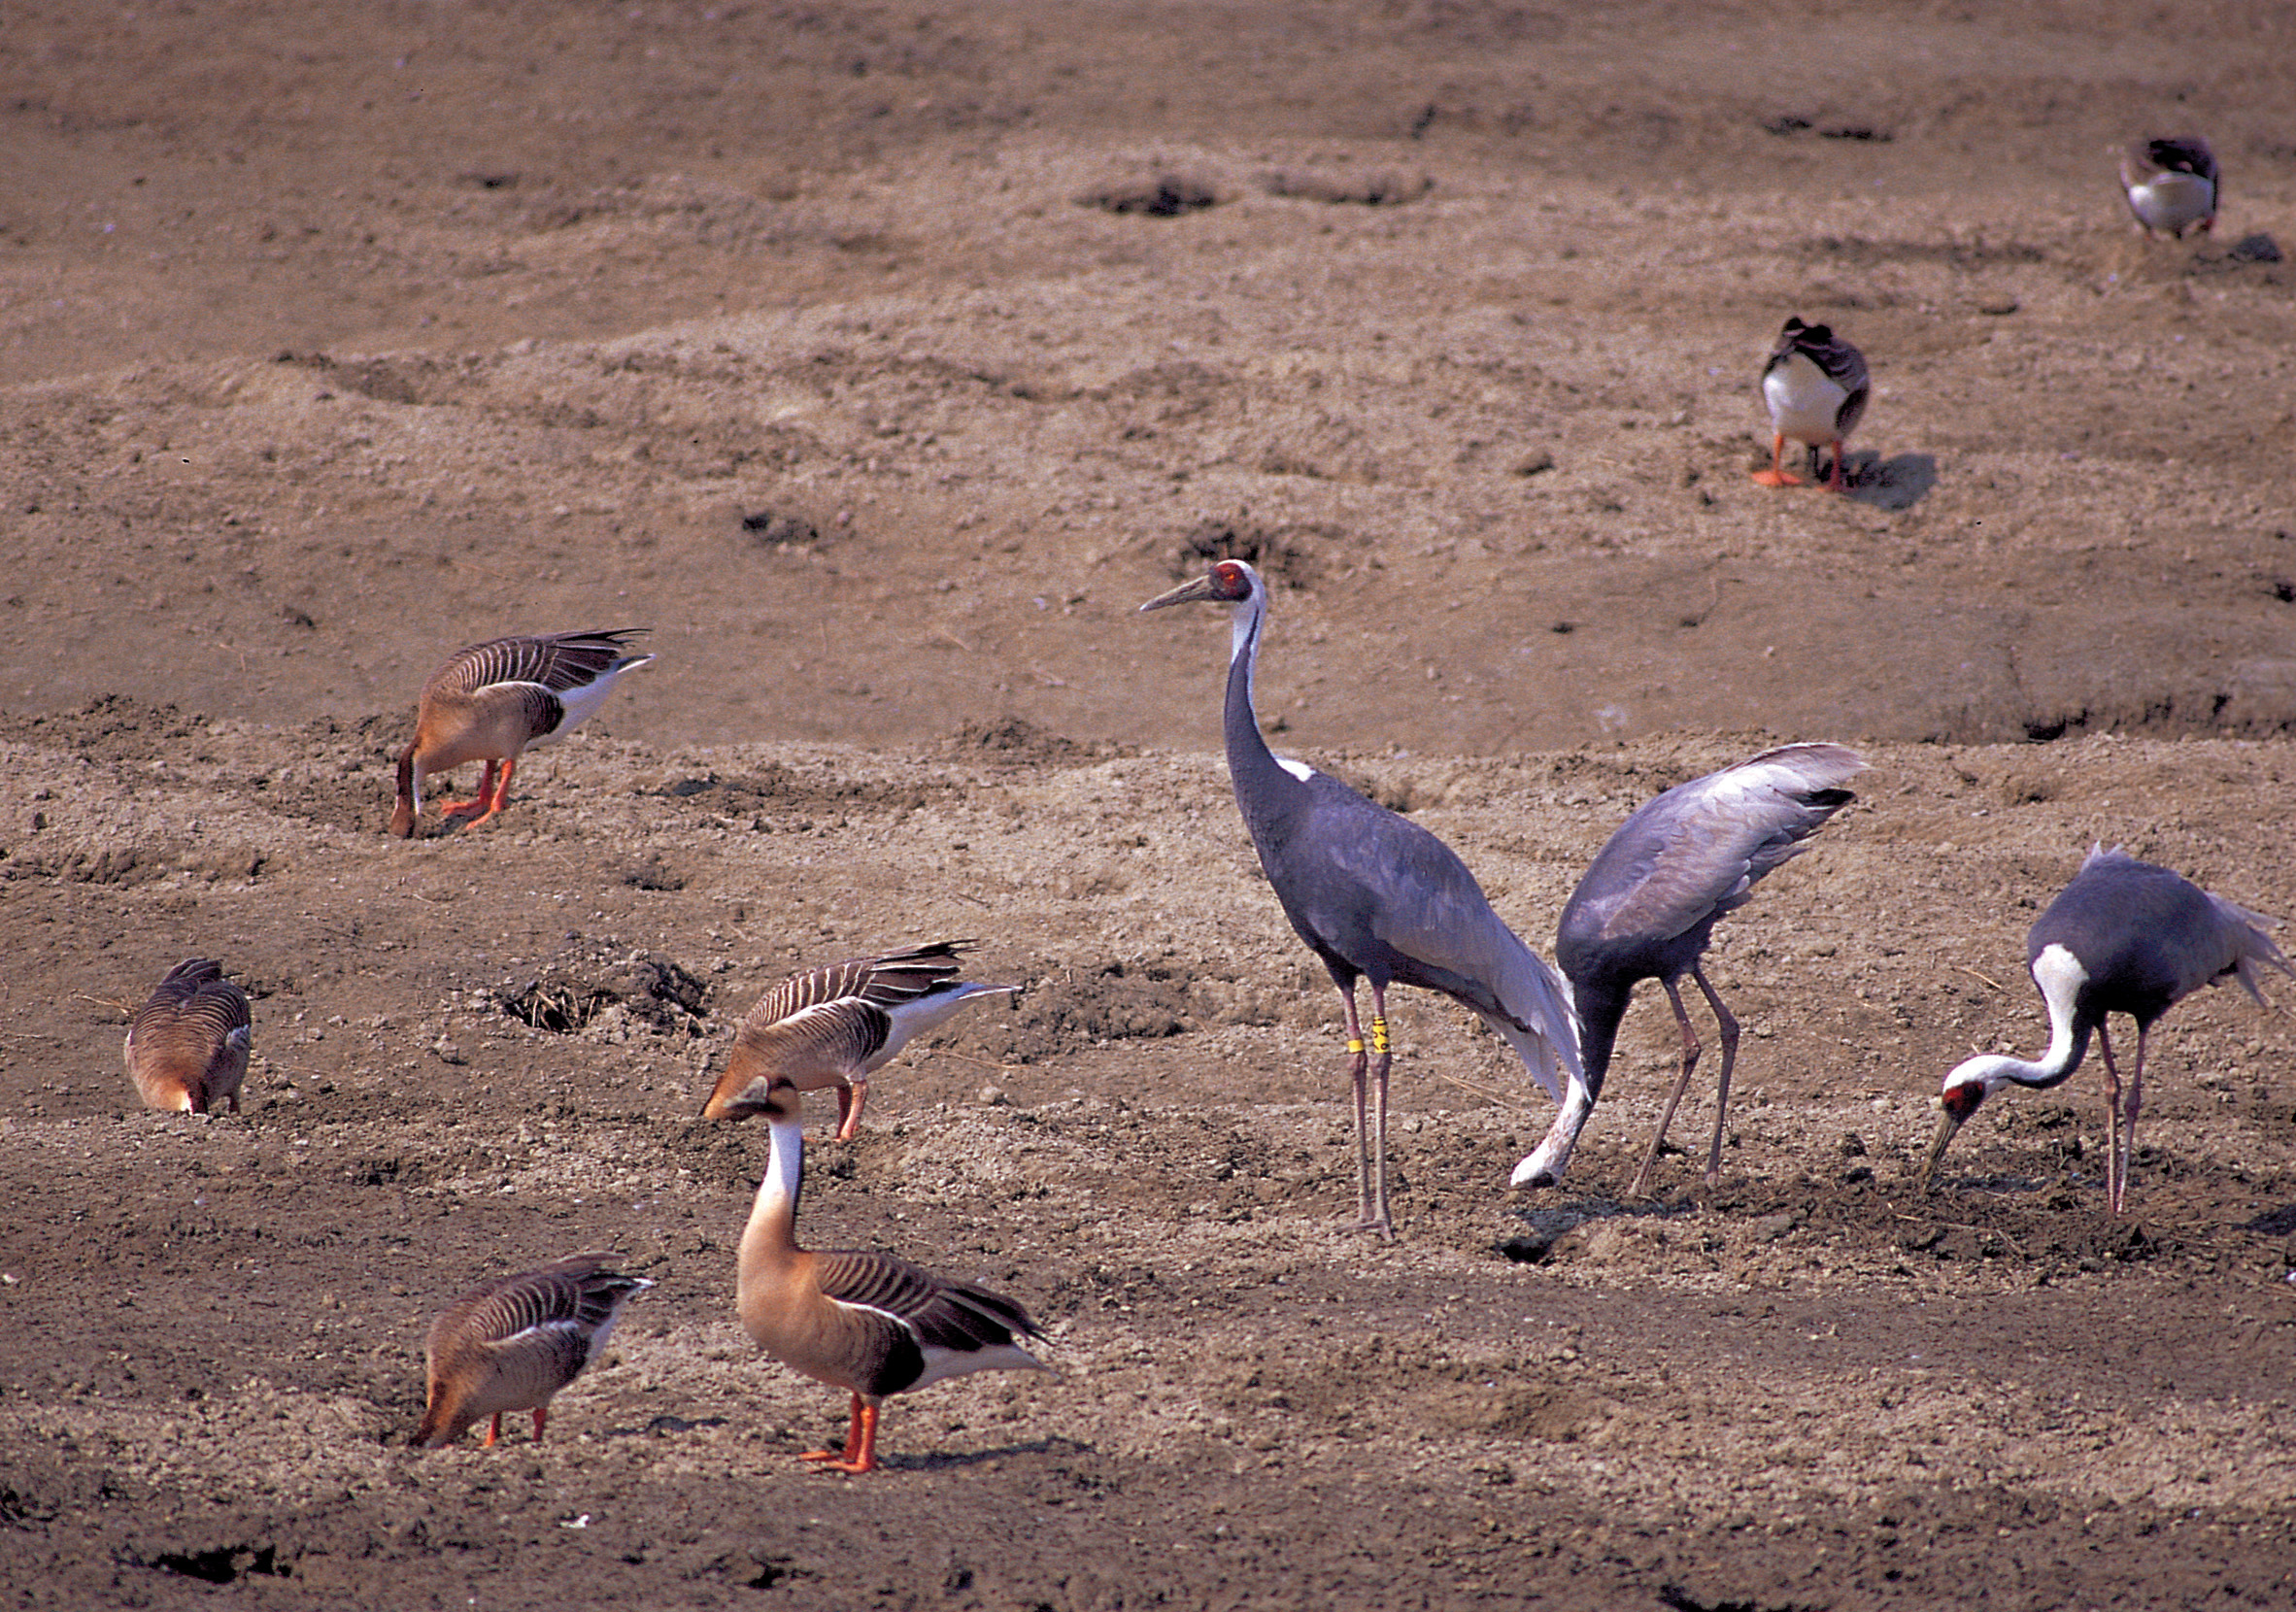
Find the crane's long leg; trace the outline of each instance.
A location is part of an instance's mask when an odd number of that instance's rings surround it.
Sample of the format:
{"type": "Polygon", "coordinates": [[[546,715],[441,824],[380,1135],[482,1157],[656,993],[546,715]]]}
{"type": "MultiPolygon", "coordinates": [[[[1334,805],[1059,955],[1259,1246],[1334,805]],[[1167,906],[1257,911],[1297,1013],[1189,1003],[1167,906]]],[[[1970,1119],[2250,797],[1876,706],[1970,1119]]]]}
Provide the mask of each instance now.
{"type": "Polygon", "coordinates": [[[2112,1053],[2108,1025],[2100,1021],[2098,1032],[2100,1051],[2106,1073],[2109,1118],[2108,1195],[2110,1212],[2118,1215],[2124,1189],[2122,1141],[2123,1116],[2119,1072],[2112,1053]]]}
{"type": "Polygon", "coordinates": [[[1372,1207],[1367,1228],[1374,1229],[1385,1239],[1393,1241],[1395,1230],[1389,1206],[1387,1185],[1387,1130],[1389,1083],[1392,1056],[1388,1025],[1384,1013],[1384,988],[1372,982],[1373,1011],[1371,1025],[1371,1077],[1375,1087],[1375,1121],[1373,1138],[1372,1207]]]}
{"type": "Polygon", "coordinates": [[[2122,1125],[2123,1155],[2119,1175],[2119,1186],[2111,1204],[2111,1212],[2117,1216],[2123,1212],[2133,1161],[2136,1130],[2141,1106],[2144,1064],[2149,1027],[2140,1023],[2136,1054],[2131,1073],[2122,1125]]]}
{"type": "Polygon", "coordinates": [[[1359,1228],[1371,1226],[1371,1175],[1367,1110],[1368,1060],[1358,1013],[1354,981],[1339,985],[1343,1003],[1352,1088],[1359,1174],[1359,1228]]]}
{"type": "Polygon", "coordinates": [[[1729,1094],[1741,1027],[1704,974],[1702,965],[1694,963],[1690,971],[1716,1019],[1722,1057],[1718,1073],[1715,1121],[1705,1178],[1709,1189],[1717,1183],[1729,1094]]]}
{"type": "Polygon", "coordinates": [[[548,1414],[546,1406],[536,1406],[532,1412],[534,1442],[539,1443],[544,1440],[544,1431],[548,1414]]]}
{"type": "Polygon", "coordinates": [[[1642,1196],[1662,1152],[1666,1136],[1703,1050],[1681,999],[1676,981],[1662,978],[1661,984],[1676,1018],[1682,1041],[1682,1056],[1679,1075],[1667,1102],[1647,1153],[1628,1190],[1628,1196],[1642,1196]]]}

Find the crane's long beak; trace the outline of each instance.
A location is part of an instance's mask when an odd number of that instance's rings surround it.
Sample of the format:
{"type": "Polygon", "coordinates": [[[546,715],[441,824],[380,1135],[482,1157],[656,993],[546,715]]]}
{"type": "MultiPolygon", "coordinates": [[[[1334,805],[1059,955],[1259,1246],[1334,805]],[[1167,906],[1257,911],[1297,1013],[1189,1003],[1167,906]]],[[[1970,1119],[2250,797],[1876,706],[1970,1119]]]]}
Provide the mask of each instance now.
{"type": "Polygon", "coordinates": [[[1180,603],[1219,599],[1215,583],[1210,575],[1192,580],[1158,596],[1138,607],[1141,613],[1180,603]]]}
{"type": "Polygon", "coordinates": [[[1934,1179],[1946,1149],[1963,1122],[1963,1118],[1946,1109],[1941,1113],[1940,1125],[1926,1155],[1920,1176],[1920,1185],[1925,1192],[1934,1188],[1934,1179]]]}

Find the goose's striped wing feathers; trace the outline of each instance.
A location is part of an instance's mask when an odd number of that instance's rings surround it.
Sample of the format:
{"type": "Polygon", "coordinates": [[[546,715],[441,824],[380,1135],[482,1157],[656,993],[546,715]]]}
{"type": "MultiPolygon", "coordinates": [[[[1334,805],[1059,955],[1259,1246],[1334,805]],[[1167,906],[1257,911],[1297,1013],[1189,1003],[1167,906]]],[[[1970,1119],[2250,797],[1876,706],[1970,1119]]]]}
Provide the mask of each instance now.
{"type": "Polygon", "coordinates": [[[895,1257],[875,1251],[826,1251],[816,1256],[815,1273],[824,1294],[834,1301],[881,1312],[913,1333],[921,1347],[968,1354],[1013,1344],[1021,1337],[1042,1337],[1039,1327],[1019,1303],[977,1285],[935,1274],[895,1257]]]}

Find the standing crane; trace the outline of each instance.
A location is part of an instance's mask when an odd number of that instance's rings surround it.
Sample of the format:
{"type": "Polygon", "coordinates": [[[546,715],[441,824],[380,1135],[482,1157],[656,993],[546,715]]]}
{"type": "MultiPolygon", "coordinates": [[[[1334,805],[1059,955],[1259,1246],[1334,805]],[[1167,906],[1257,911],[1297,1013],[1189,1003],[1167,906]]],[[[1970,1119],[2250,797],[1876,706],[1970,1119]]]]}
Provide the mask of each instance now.
{"type": "Polygon", "coordinates": [[[1198,578],[1142,605],[1143,612],[1196,600],[1232,605],[1232,647],[1224,708],[1225,744],[1233,791],[1266,875],[1295,931],[1322,960],[1342,998],[1355,1108],[1359,1180],[1359,1228],[1395,1236],[1387,1191],[1386,1125],[1392,1051],[1384,1004],[1388,986],[1396,982],[1443,993],[1472,1010],[1509,1043],[1549,1094],[1559,1101],[1558,1063],[1576,1091],[1580,1082],[1576,1032],[1563,982],[1498,916],[1463,860],[1434,834],[1302,762],[1274,756],[1261,735],[1253,701],[1253,679],[1269,599],[1257,570],[1240,559],[1224,559],[1198,578]],[[1357,985],[1367,978],[1373,999],[1368,1051],[1358,1013],[1357,985]]]}
{"type": "Polygon", "coordinates": [[[2028,935],[2029,971],[2048,1009],[2052,1041],[2038,1062],[1996,1054],[1971,1058],[1946,1074],[1940,1097],[1942,1117],[1925,1160],[1921,1181],[1928,1188],[1955,1132],[1992,1091],[2009,1083],[2043,1090],[2061,1084],[2078,1067],[2093,1030],[2105,1064],[2109,1114],[2108,1195],[2111,1214],[2122,1213],[2140,1106],[2146,1038],[2152,1025],[2177,1002],[2204,987],[2235,977],[2254,1001],[2265,1005],[2255,978],[2258,963],[2296,973],[2265,929],[2278,923],[2202,890],[2173,871],[2099,845],[2093,847],[2077,875],[2036,921],[2028,935]],[[2138,1024],[2137,1047],[2125,1096],[2106,1022],[2110,1013],[2124,1013],[2138,1024]]]}
{"type": "Polygon", "coordinates": [[[1843,491],[1845,440],[1861,419],[1871,394],[1866,361],[1858,349],[1823,324],[1807,325],[1797,317],[1788,318],[1760,378],[1762,391],[1773,427],[1772,467],[1754,472],[1753,481],[1768,487],[1800,486],[1802,480],[1783,469],[1782,453],[1788,439],[1809,446],[1811,474],[1817,475],[1819,450],[1830,445],[1833,450],[1829,486],[1834,492],[1843,491]]]}
{"type": "Polygon", "coordinates": [[[1580,1030],[1586,1106],[1559,1115],[1552,1135],[1514,1171],[1513,1186],[1541,1186],[1556,1179],[1602,1087],[1635,985],[1643,979],[1658,980],[1677,1019],[1682,1040],[1681,1070],[1629,1194],[1642,1195],[1702,1051],[1677,985],[1685,972],[1697,983],[1716,1020],[1721,1046],[1714,1130],[1705,1175],[1709,1187],[1716,1179],[1739,1026],[1708,980],[1700,961],[1721,918],[1748,902],[1755,883],[1806,848],[1803,843],[1855,797],[1842,786],[1867,765],[1855,752],[1833,744],[1794,744],[1768,750],[1737,765],[1671,788],[1638,809],[1604,845],[1576,888],[1560,920],[1554,955],[1571,986],[1580,1030]]]}
{"type": "Polygon", "coordinates": [[[526,747],[556,742],[596,710],[625,672],[652,663],[654,654],[623,654],[629,641],[649,629],[626,628],[502,638],[464,647],[427,678],[420,697],[416,735],[398,756],[395,805],[388,831],[396,837],[411,837],[422,805],[422,790],[426,780],[474,759],[485,762],[478,792],[470,801],[445,803],[441,810],[448,821],[467,819],[473,828],[491,820],[504,806],[519,758],[526,747]]]}

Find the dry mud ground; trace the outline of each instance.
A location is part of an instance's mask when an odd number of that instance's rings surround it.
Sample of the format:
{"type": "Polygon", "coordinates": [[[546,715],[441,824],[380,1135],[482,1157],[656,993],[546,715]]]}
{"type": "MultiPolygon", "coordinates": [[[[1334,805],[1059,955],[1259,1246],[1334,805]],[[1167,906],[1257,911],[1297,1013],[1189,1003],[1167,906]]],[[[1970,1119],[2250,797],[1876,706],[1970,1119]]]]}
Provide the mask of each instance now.
{"type": "Polygon", "coordinates": [[[2286,1605],[2296,1594],[2296,1091],[2289,1017],[2210,991],[2159,1036],[2130,1216],[2102,1214],[2096,1079],[1987,1105],[1928,1197],[1907,1179],[1941,1072],[1973,1048],[2040,1043],[2021,933],[2092,839],[2123,842],[2261,910],[2296,915],[2295,272],[2245,239],[2296,242],[2296,21],[2280,4],[2050,7],[805,6],[17,5],[0,26],[0,461],[10,573],[0,584],[0,1595],[11,1604],[848,1607],[2286,1605]],[[1581,865],[1636,802],[1780,737],[1864,745],[1863,801],[1725,931],[1714,973],[1749,1026],[1721,1187],[1671,1158],[1655,1202],[1620,1197],[1671,1067],[1672,1028],[1645,1002],[1566,1186],[1510,1201],[1504,1173],[1545,1125],[1545,1100],[1446,1003],[1400,1002],[1400,1243],[1347,1234],[1349,1145],[1331,996],[1258,879],[1213,747],[1222,624],[1130,609],[1223,548],[1256,554],[1279,585],[1261,705],[1284,747],[1340,769],[1453,842],[1539,945],[1581,865]],[[936,935],[979,935],[978,974],[1026,985],[883,1074],[860,1142],[816,1153],[806,1229],[992,1280],[1047,1320],[1064,1376],[970,1378],[892,1405],[886,1471],[850,1483],[798,1468],[843,1406],[756,1355],[730,1315],[731,1249],[760,1165],[758,1135],[691,1119],[738,1015],[788,967],[936,935]],[[387,841],[388,769],[422,676],[453,646],[501,630],[651,623],[659,655],[479,834],[387,841]],[[426,1320],[472,1279],[594,1245],[657,1279],[540,1445],[412,1453],[426,1320]],[[218,955],[257,998],[247,1112],[200,1124],[134,1113],[118,1062],[124,1008],[190,952],[218,955]],[[1868,351],[1878,382],[1850,499],[1757,490],[1752,369],[1786,313],[1833,320],[1868,351]],[[2214,239],[2144,245],[2126,229],[2105,151],[2137,132],[2209,133],[2230,177],[2214,239]]]}

